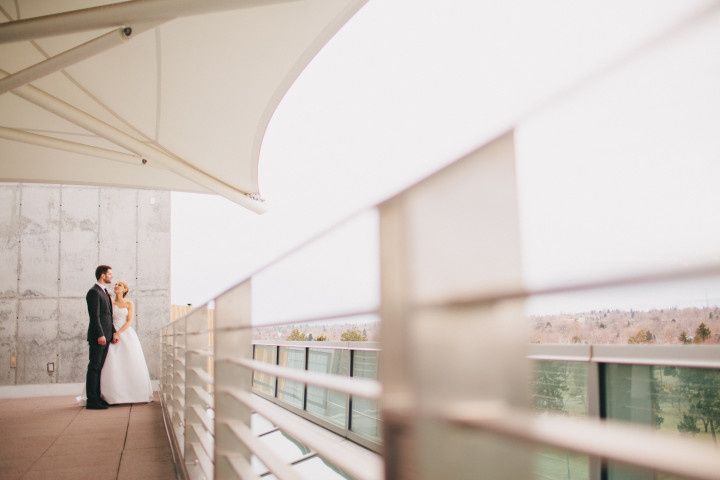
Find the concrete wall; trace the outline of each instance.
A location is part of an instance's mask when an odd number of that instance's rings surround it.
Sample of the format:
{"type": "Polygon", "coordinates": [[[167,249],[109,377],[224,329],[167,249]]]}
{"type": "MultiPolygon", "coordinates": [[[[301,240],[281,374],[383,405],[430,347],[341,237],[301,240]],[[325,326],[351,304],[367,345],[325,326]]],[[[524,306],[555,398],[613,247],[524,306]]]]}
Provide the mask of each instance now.
{"type": "Polygon", "coordinates": [[[94,270],[99,263],[113,266],[114,280],[127,280],[130,290],[128,297],[136,304],[135,328],[141,340],[152,378],[157,379],[160,374],[158,329],[170,321],[170,195],[166,192],[112,188],[0,183],[0,385],[84,382],[88,358],[86,292],[95,283],[94,270]],[[49,375],[47,367],[48,362],[55,362],[55,372],[49,375]],[[16,357],[16,367],[12,366],[12,357],[16,357]]]}

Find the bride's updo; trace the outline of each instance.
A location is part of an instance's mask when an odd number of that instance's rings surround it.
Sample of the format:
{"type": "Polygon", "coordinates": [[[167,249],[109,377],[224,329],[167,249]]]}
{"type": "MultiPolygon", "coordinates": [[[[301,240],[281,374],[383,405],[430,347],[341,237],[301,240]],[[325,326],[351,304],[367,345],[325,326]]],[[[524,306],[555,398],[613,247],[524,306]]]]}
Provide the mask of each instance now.
{"type": "Polygon", "coordinates": [[[118,281],[117,284],[121,286],[122,286],[123,291],[122,292],[122,298],[125,298],[129,291],[129,288],[126,282],[122,281],[118,281]]]}

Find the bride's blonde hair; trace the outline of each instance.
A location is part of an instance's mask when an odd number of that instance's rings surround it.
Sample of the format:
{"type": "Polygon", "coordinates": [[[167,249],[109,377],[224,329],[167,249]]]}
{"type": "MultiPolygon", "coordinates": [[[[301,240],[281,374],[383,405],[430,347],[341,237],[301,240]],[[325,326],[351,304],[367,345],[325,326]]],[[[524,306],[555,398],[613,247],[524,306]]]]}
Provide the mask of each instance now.
{"type": "Polygon", "coordinates": [[[117,284],[122,286],[123,287],[122,298],[126,298],[125,297],[129,291],[129,288],[126,282],[122,281],[118,281],[117,284]]]}

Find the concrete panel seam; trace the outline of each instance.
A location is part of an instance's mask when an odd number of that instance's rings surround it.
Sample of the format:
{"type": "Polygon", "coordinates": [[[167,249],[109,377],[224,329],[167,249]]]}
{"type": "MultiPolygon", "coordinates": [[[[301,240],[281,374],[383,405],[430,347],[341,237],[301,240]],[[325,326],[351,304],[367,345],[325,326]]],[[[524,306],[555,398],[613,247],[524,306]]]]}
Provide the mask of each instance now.
{"type": "MultiPolygon", "coordinates": [[[[57,299],[57,316],[58,320],[57,325],[56,338],[60,338],[61,331],[60,324],[62,321],[59,296],[62,289],[61,290],[62,251],[63,229],[63,196],[64,188],[60,185],[59,190],[58,226],[58,257],[57,284],[58,290],[56,295],[57,299]]],[[[59,369],[61,365],[59,352],[57,355],[57,363],[53,372],[55,383],[57,383],[60,376],[59,369]]]]}
{"type": "MultiPolygon", "coordinates": [[[[135,249],[135,287],[137,290],[139,283],[138,279],[139,277],[139,241],[140,219],[139,205],[140,201],[140,192],[136,190],[135,201],[136,206],[135,219],[135,232],[136,236],[135,249]]],[[[140,321],[139,323],[140,318],[139,311],[140,313],[141,303],[140,298],[136,297],[135,319],[136,327],[139,331],[140,321]]]]}
{"type": "Polygon", "coordinates": [[[99,187],[97,190],[98,200],[97,198],[98,210],[98,217],[96,233],[97,233],[97,242],[98,246],[96,266],[100,264],[100,237],[101,239],[100,231],[102,223],[101,222],[101,190],[99,187]]]}
{"type": "MultiPolygon", "coordinates": [[[[19,335],[20,294],[20,275],[22,260],[22,236],[19,232],[18,237],[18,251],[17,274],[17,289],[16,312],[15,338],[14,353],[17,359],[18,355],[19,335]]],[[[20,219],[22,218],[23,198],[23,188],[21,183],[18,187],[18,193],[19,203],[18,214],[20,219]]],[[[14,384],[17,384],[18,369],[17,362],[14,371],[14,384]]]]}

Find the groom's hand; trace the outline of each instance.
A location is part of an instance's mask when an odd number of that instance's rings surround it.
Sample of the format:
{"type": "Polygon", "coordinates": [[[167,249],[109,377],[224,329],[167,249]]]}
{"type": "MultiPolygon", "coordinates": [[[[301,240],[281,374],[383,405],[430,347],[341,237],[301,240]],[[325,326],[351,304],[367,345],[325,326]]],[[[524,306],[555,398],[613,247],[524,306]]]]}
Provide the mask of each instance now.
{"type": "Polygon", "coordinates": [[[97,339],[97,343],[102,346],[105,346],[107,342],[107,339],[103,336],[102,336],[97,339]]]}

